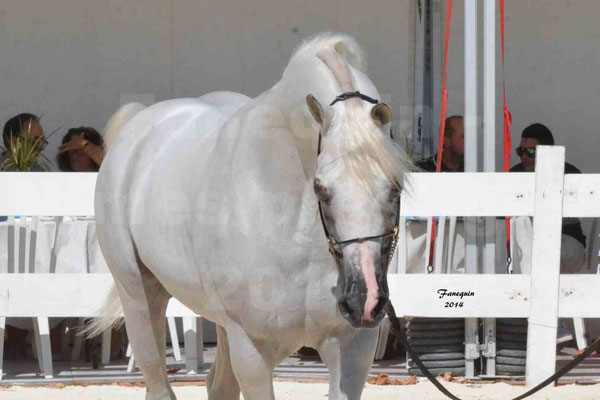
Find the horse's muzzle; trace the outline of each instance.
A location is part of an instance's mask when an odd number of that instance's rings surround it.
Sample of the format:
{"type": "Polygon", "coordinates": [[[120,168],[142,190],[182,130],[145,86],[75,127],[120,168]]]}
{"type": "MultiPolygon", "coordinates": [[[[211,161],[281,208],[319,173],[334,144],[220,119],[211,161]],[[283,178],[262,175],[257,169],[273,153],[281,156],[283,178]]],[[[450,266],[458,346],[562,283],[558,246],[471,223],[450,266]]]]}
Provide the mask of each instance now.
{"type": "Polygon", "coordinates": [[[342,316],[355,328],[376,328],[385,315],[389,301],[389,298],[386,294],[379,291],[376,304],[374,306],[368,313],[370,315],[365,315],[366,288],[365,291],[344,294],[337,299],[337,306],[342,316]]]}

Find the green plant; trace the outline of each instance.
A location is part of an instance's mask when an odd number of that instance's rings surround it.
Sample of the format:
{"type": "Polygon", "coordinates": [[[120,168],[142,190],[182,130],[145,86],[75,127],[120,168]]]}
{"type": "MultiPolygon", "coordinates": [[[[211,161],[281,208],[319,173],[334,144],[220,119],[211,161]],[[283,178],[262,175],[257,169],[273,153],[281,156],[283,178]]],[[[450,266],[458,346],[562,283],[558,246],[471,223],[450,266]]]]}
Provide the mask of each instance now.
{"type": "MultiPolygon", "coordinates": [[[[39,166],[42,170],[47,171],[51,170],[51,161],[41,153],[47,141],[44,136],[34,137],[30,135],[31,127],[30,123],[26,130],[23,130],[18,137],[11,136],[8,149],[3,149],[4,155],[2,165],[2,170],[8,171],[29,172],[34,165],[39,166]]],[[[48,138],[60,129],[60,127],[51,133],[48,138]]]]}
{"type": "Polygon", "coordinates": [[[42,145],[42,137],[33,138],[26,136],[25,137],[10,141],[3,164],[3,169],[7,170],[27,172],[31,170],[31,167],[37,163],[39,156],[39,149],[42,145]]]}

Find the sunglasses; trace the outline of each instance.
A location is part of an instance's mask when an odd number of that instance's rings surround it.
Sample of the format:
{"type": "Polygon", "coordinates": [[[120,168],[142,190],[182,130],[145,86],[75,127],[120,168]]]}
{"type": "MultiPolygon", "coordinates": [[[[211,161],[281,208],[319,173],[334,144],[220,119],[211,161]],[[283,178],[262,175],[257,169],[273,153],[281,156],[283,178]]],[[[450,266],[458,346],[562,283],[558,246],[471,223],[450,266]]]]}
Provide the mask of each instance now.
{"type": "Polygon", "coordinates": [[[536,149],[530,149],[522,147],[517,147],[516,150],[516,152],[519,157],[523,157],[521,156],[526,155],[530,158],[535,158],[536,153],[536,149]]]}

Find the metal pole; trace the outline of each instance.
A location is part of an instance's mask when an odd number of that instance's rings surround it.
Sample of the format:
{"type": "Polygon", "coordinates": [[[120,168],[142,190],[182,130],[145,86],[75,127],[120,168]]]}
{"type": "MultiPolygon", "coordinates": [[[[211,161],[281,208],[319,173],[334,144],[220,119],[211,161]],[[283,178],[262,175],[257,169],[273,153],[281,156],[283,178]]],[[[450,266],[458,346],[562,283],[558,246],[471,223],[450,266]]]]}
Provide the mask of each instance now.
{"type": "Polygon", "coordinates": [[[495,86],[495,0],[484,0],[484,6],[483,13],[484,19],[483,23],[484,33],[484,71],[483,82],[484,86],[483,95],[483,128],[484,132],[483,141],[483,148],[484,154],[483,163],[485,172],[495,172],[495,86]]]}
{"type": "MultiPolygon", "coordinates": [[[[464,127],[465,135],[464,158],[465,172],[478,172],[477,110],[477,96],[478,92],[477,81],[478,81],[477,72],[477,0],[465,0],[465,47],[464,51],[465,57],[464,63],[465,79],[464,87],[465,105],[464,127]]],[[[475,219],[469,218],[470,223],[466,224],[469,229],[466,229],[466,269],[468,273],[478,273],[477,265],[476,228],[475,219]]]]}
{"type": "Polygon", "coordinates": [[[465,0],[465,32],[464,55],[465,89],[464,87],[465,115],[464,125],[465,131],[465,172],[478,172],[478,152],[477,129],[477,96],[478,92],[477,81],[478,81],[477,72],[477,0],[465,0]]]}
{"type": "MultiPolygon", "coordinates": [[[[495,172],[495,27],[495,0],[484,0],[483,9],[483,39],[484,43],[483,94],[483,172],[495,172]]],[[[486,359],[486,366],[485,371],[486,375],[492,376],[496,374],[495,362],[496,358],[496,328],[495,319],[487,317],[484,321],[484,355],[486,359]]],[[[495,254],[496,220],[493,216],[485,219],[485,239],[483,272],[487,274],[495,274],[495,254]]]]}
{"type": "MultiPolygon", "coordinates": [[[[444,39],[444,30],[445,2],[442,0],[433,0],[431,6],[432,7],[431,14],[432,23],[431,24],[431,40],[432,78],[432,125],[433,129],[432,136],[432,140],[437,143],[437,134],[439,131],[440,121],[442,82],[443,71],[444,39]]],[[[439,143],[434,147],[439,149],[439,143]]]]}
{"type": "MultiPolygon", "coordinates": [[[[465,109],[464,123],[465,135],[465,172],[478,172],[477,114],[477,0],[465,0],[465,31],[464,66],[465,76],[464,83],[465,109]]],[[[466,368],[465,373],[466,377],[474,377],[474,362],[479,356],[477,328],[477,319],[468,317],[465,321],[465,352],[466,368]]],[[[477,235],[476,218],[465,218],[465,267],[466,273],[477,273],[477,235]]]]}
{"type": "Polygon", "coordinates": [[[431,100],[431,83],[430,85],[431,76],[430,63],[428,57],[427,41],[429,40],[428,6],[429,2],[424,0],[417,0],[415,10],[415,38],[414,61],[414,94],[413,137],[412,141],[413,151],[413,155],[418,159],[425,158],[432,155],[431,147],[432,143],[431,116],[431,108],[430,104],[431,100]]]}

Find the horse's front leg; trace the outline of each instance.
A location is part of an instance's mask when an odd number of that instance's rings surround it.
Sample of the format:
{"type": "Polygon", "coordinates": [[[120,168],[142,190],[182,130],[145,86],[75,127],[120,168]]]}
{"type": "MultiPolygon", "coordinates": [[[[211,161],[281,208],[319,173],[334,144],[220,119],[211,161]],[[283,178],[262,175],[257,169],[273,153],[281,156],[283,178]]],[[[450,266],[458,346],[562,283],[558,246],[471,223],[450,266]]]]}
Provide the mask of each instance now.
{"type": "Polygon", "coordinates": [[[229,347],[231,366],[242,393],[245,400],[275,400],[273,388],[272,373],[274,366],[273,354],[266,349],[260,349],[251,339],[246,333],[241,326],[236,323],[232,322],[225,328],[226,330],[229,347]]]}
{"type": "Polygon", "coordinates": [[[359,400],[361,396],[367,377],[372,365],[376,349],[378,334],[378,329],[356,329],[349,327],[338,336],[325,339],[318,349],[321,357],[328,367],[330,374],[329,399],[334,400],[359,400]]]}
{"type": "Polygon", "coordinates": [[[214,362],[207,379],[208,400],[239,400],[240,394],[240,388],[236,379],[231,365],[229,344],[227,335],[225,329],[217,325],[217,333],[218,337],[217,346],[217,354],[214,362]]]}

